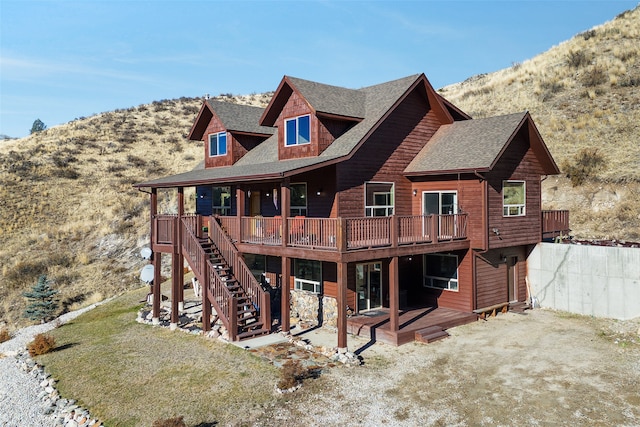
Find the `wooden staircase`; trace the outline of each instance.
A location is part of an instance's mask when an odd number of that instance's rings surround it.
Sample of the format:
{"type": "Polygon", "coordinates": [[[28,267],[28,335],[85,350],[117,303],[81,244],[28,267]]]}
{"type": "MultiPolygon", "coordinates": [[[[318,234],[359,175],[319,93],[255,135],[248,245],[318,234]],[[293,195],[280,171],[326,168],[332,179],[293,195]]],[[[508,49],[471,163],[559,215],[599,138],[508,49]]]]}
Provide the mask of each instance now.
{"type": "Polygon", "coordinates": [[[214,220],[210,226],[208,236],[203,236],[197,232],[201,228],[189,218],[182,218],[181,235],[181,244],[183,255],[191,267],[203,290],[203,328],[206,332],[211,326],[206,319],[211,310],[207,307],[213,306],[217,316],[228,330],[230,340],[235,341],[271,333],[270,296],[257,281],[247,266],[231,240],[214,220]]]}
{"type": "Polygon", "coordinates": [[[225,286],[236,302],[236,315],[237,333],[236,337],[240,340],[270,333],[270,328],[265,326],[261,320],[257,307],[259,307],[258,302],[254,301],[249,297],[240,283],[234,275],[231,268],[214,243],[208,238],[200,238],[199,242],[208,258],[208,261],[213,268],[214,272],[225,286]]]}

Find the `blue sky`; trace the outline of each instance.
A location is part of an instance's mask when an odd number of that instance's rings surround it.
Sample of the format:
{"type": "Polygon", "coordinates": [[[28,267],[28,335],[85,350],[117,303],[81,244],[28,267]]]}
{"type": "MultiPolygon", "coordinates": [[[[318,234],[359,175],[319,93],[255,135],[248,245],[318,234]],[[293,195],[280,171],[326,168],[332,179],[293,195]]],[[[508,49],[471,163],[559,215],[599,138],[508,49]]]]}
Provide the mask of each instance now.
{"type": "Polygon", "coordinates": [[[522,1],[286,1],[188,1],[98,0],[66,1],[0,0],[0,133],[15,137],[27,136],[34,120],[39,118],[49,127],[101,112],[184,96],[260,93],[276,89],[284,74],[356,89],[424,71],[435,88],[461,81],[475,74],[495,71],[530,58],[573,36],[638,5],[638,1],[522,1]]]}

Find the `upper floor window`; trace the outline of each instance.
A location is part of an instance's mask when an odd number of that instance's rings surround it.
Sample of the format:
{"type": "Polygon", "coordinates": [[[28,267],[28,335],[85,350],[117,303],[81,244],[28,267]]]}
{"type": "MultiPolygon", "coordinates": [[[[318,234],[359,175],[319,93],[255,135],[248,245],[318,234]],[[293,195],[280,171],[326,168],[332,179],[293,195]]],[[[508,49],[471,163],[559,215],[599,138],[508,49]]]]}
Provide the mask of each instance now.
{"type": "Polygon", "coordinates": [[[307,216],[307,187],[306,183],[296,183],[290,185],[290,216],[307,216]]]}
{"type": "Polygon", "coordinates": [[[285,120],[285,145],[288,146],[306,144],[310,143],[310,115],[305,115],[285,120]]]}
{"type": "Polygon", "coordinates": [[[365,216],[371,217],[382,216],[391,216],[394,212],[394,183],[383,183],[367,182],[365,185],[365,216]]]}
{"type": "Polygon", "coordinates": [[[526,213],[526,187],[524,181],[503,181],[503,216],[524,216],[526,213]]]}
{"type": "Polygon", "coordinates": [[[226,132],[221,132],[217,133],[209,134],[209,157],[227,155],[227,136],[226,132]]]}

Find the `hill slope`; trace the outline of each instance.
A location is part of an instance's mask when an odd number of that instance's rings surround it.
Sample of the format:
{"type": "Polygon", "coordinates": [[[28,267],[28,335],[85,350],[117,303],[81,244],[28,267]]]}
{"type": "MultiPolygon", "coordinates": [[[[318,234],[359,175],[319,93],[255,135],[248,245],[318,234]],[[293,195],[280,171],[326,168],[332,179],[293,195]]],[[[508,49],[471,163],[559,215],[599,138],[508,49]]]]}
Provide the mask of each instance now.
{"type": "MultiPolygon", "coordinates": [[[[35,283],[41,273],[54,280],[64,307],[88,302],[140,285],[138,274],[143,264],[138,255],[139,249],[148,243],[148,196],[131,188],[133,183],[193,168],[202,158],[202,145],[185,139],[201,104],[200,99],[180,98],[96,115],[51,128],[23,139],[4,141],[0,146],[0,260],[0,327],[5,321],[12,328],[25,323],[21,315],[26,303],[20,294],[35,283]]],[[[442,94],[475,118],[529,109],[543,137],[563,170],[571,172],[574,182],[584,181],[574,188],[568,178],[549,177],[544,183],[546,208],[571,208],[572,229],[581,237],[640,239],[640,57],[640,9],[636,8],[603,25],[581,34],[524,63],[490,74],[473,77],[464,82],[441,89],[442,94]]],[[[265,106],[272,94],[241,97],[221,96],[221,100],[265,106]]]]}
{"type": "Polygon", "coordinates": [[[483,117],[517,111],[529,110],[551,152],[562,170],[571,179],[549,178],[543,183],[545,207],[571,209],[571,223],[574,233],[582,237],[597,238],[640,239],[640,6],[620,15],[611,21],[584,32],[523,63],[489,74],[474,76],[463,82],[440,89],[442,95],[474,117],[483,117]]]}

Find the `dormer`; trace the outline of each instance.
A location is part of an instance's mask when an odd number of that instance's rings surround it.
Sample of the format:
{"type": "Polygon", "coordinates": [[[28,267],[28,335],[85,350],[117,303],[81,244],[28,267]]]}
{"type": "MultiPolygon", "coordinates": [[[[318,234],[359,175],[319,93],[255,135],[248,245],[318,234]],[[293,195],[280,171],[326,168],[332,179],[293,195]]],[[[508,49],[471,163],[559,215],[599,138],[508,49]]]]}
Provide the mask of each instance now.
{"type": "Polygon", "coordinates": [[[278,130],[278,159],[282,160],[318,156],[334,141],[354,125],[363,120],[365,111],[365,96],[361,91],[332,86],[295,78],[286,75],[281,82],[270,103],[264,111],[259,123],[263,126],[275,126],[278,130]]]}
{"type": "Polygon", "coordinates": [[[275,132],[275,128],[258,125],[258,121],[265,109],[257,107],[236,104],[206,99],[203,104],[189,134],[187,139],[204,142],[204,150],[205,168],[233,165],[249,151],[265,140],[275,132]]]}

